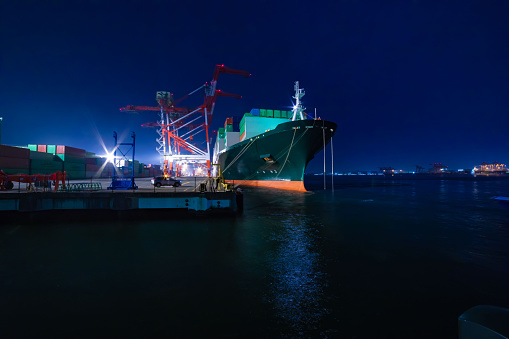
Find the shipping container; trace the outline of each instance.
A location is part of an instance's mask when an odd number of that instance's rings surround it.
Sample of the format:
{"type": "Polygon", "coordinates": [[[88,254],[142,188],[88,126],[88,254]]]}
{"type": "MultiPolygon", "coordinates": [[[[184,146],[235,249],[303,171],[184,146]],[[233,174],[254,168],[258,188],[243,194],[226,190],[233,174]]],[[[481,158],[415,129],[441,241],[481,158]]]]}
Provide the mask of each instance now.
{"type": "Polygon", "coordinates": [[[219,128],[218,131],[218,138],[220,139],[224,139],[225,137],[225,129],[223,128],[219,128]]]}
{"type": "Polygon", "coordinates": [[[98,171],[86,171],[85,173],[85,177],[86,179],[95,178],[99,178],[101,177],[101,173],[98,171]]]}
{"type": "Polygon", "coordinates": [[[29,159],[30,150],[26,148],[14,147],[12,146],[0,145],[0,157],[19,158],[29,159]]]}
{"type": "Polygon", "coordinates": [[[80,163],[64,162],[63,166],[63,170],[66,171],[85,171],[85,165],[83,162],[82,164],[80,163]]]}
{"type": "Polygon", "coordinates": [[[279,110],[274,110],[274,118],[281,118],[281,111],[279,110]]]}
{"type": "Polygon", "coordinates": [[[274,116],[274,111],[272,110],[267,109],[266,112],[267,115],[265,116],[273,118],[274,116]]]}
{"type": "Polygon", "coordinates": [[[281,118],[288,118],[288,111],[281,111],[281,118]]]}
{"type": "Polygon", "coordinates": [[[91,165],[88,164],[85,166],[85,170],[88,171],[98,171],[100,168],[100,166],[96,165],[91,165]]]}
{"type": "Polygon", "coordinates": [[[245,119],[246,117],[250,117],[254,116],[250,113],[245,113],[241,120],[239,126],[240,124],[240,128],[241,130],[243,125],[244,127],[245,123],[245,119]]]}
{"type": "Polygon", "coordinates": [[[30,151],[30,156],[28,157],[32,160],[39,160],[54,161],[56,157],[61,163],[61,159],[60,159],[52,154],[48,153],[41,152],[37,151],[30,151]]]}
{"type": "Polygon", "coordinates": [[[31,144],[29,144],[28,147],[29,150],[32,151],[37,151],[37,145],[31,144]]]}
{"type": "Polygon", "coordinates": [[[254,116],[260,116],[260,109],[252,108],[254,109],[251,109],[250,113],[254,116]]]}
{"type": "Polygon", "coordinates": [[[85,162],[86,164],[99,165],[99,166],[105,163],[106,160],[107,159],[96,156],[94,157],[89,157],[85,158],[85,162]]]}
{"type": "Polygon", "coordinates": [[[233,132],[233,125],[226,125],[225,132],[233,132]]]}
{"type": "Polygon", "coordinates": [[[226,129],[227,125],[232,125],[233,123],[233,117],[228,117],[229,118],[226,118],[225,123],[225,127],[226,129]]]}
{"type": "Polygon", "coordinates": [[[225,138],[221,138],[216,141],[215,148],[219,152],[225,149],[226,142],[225,138]]]}
{"type": "Polygon", "coordinates": [[[63,160],[65,162],[80,163],[85,164],[86,160],[85,160],[86,158],[78,156],[63,154],[57,154],[56,156],[63,160]]]}
{"type": "Polygon", "coordinates": [[[244,116],[243,123],[244,121],[244,125],[241,124],[241,141],[263,133],[268,130],[272,130],[280,124],[286,121],[282,119],[275,119],[264,117],[250,117],[244,116]]]}
{"type": "Polygon", "coordinates": [[[59,171],[62,172],[63,170],[62,166],[58,166],[58,164],[53,163],[49,163],[45,161],[37,160],[32,160],[29,172],[31,174],[50,174],[55,173],[59,171]]]}
{"type": "Polygon", "coordinates": [[[63,162],[59,161],[47,160],[37,159],[33,159],[31,160],[30,161],[30,166],[31,168],[36,167],[41,167],[54,168],[61,171],[63,170],[63,162]]]}
{"type": "Polygon", "coordinates": [[[37,151],[40,152],[46,153],[47,147],[46,145],[37,145],[37,151]]]}
{"type": "Polygon", "coordinates": [[[27,157],[26,159],[22,158],[4,157],[0,156],[0,169],[4,170],[8,168],[12,168],[29,169],[30,160],[27,157]]]}
{"type": "Polygon", "coordinates": [[[47,145],[47,149],[46,151],[47,153],[56,154],[56,145],[47,145]]]}
{"type": "Polygon", "coordinates": [[[104,177],[108,178],[112,177],[115,172],[114,169],[113,164],[109,163],[104,166],[104,167],[101,174],[101,177],[106,178],[104,177]]]}
{"type": "Polygon", "coordinates": [[[66,179],[72,180],[85,179],[86,177],[86,173],[84,169],[81,171],[67,171],[66,169],[66,179]]]}
{"type": "Polygon", "coordinates": [[[86,151],[85,150],[72,147],[68,146],[61,145],[57,145],[56,150],[57,150],[57,154],[62,154],[74,156],[79,157],[83,157],[83,159],[86,155],[86,151]]]}
{"type": "Polygon", "coordinates": [[[238,132],[228,131],[227,133],[226,131],[226,136],[225,141],[226,147],[231,147],[231,146],[240,142],[240,132],[238,132]]]}

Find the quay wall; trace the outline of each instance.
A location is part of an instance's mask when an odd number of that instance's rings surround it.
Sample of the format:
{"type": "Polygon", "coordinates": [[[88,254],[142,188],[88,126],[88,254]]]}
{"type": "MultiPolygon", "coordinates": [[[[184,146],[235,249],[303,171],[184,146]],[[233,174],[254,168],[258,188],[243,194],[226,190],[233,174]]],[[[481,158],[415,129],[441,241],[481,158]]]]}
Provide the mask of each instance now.
{"type": "Polygon", "coordinates": [[[239,197],[234,191],[222,192],[122,192],[60,192],[10,193],[0,194],[0,211],[4,217],[26,219],[27,216],[32,221],[39,215],[44,214],[46,219],[63,215],[79,218],[97,214],[114,216],[123,216],[158,217],[222,214],[234,214],[239,211],[239,201],[239,197]]]}

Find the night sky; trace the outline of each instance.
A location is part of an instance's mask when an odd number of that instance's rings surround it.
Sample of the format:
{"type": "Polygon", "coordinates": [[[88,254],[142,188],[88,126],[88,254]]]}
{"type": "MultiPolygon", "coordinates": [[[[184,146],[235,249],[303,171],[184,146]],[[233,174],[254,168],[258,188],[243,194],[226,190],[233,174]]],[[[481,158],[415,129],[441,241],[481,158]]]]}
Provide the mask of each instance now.
{"type": "MultiPolygon", "coordinates": [[[[146,163],[158,163],[154,129],[140,127],[142,123],[156,121],[156,113],[126,114],[118,110],[127,105],[156,106],[155,91],[171,91],[177,99],[211,79],[214,66],[220,64],[252,73],[250,79],[224,73],[218,80],[218,89],[242,95],[242,99],[218,98],[211,129],[220,128],[227,116],[241,115],[253,108],[285,109],[290,106],[294,80],[306,89],[304,104],[312,114],[316,108],[320,118],[335,121],[339,128],[334,139],[334,171],[373,170],[385,165],[412,171],[417,164],[426,167],[439,161],[451,168],[471,168],[482,161],[509,163],[509,1],[288,1],[178,1],[110,1],[0,1],[0,114],[3,118],[2,143],[10,145],[45,144],[64,144],[103,154],[100,138],[111,149],[114,130],[126,136],[131,130],[137,133],[137,159],[146,163]]],[[[192,108],[202,103],[204,96],[197,94],[180,104],[192,108]]],[[[323,153],[319,153],[307,171],[322,171],[323,153]]],[[[330,150],[327,146],[327,166],[330,171],[330,150]]]]}

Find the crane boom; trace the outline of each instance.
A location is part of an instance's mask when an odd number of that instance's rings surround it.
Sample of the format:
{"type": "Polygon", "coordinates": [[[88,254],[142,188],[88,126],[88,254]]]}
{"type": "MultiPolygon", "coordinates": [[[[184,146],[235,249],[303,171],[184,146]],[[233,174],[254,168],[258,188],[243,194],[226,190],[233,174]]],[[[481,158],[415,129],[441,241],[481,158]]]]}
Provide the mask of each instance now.
{"type": "Polygon", "coordinates": [[[190,92],[174,102],[172,93],[163,91],[157,92],[156,99],[158,106],[154,107],[129,105],[119,109],[123,112],[131,112],[148,111],[159,112],[159,119],[157,123],[145,123],[142,127],[158,127],[157,132],[159,136],[156,140],[159,145],[156,149],[163,157],[164,169],[165,175],[171,174],[173,161],[198,161],[202,162],[206,160],[207,166],[210,170],[209,124],[213,115],[216,99],[220,96],[241,99],[240,95],[229,93],[216,89],[218,79],[220,74],[225,73],[229,74],[242,75],[248,78],[251,74],[248,72],[226,67],[225,68],[224,64],[215,66],[211,81],[190,92]],[[193,109],[181,107],[176,107],[176,104],[203,88],[205,89],[205,96],[203,104],[193,109]],[[201,131],[199,131],[184,139],[183,137],[188,134],[199,128],[206,131],[207,150],[204,151],[185,141],[201,131]],[[193,130],[181,136],[177,135],[182,127],[193,128],[193,130]],[[193,153],[194,158],[189,156],[180,154],[181,148],[193,153]],[[200,124],[191,124],[197,120],[195,113],[205,121],[200,124]],[[193,119],[190,115],[194,115],[193,119]]]}

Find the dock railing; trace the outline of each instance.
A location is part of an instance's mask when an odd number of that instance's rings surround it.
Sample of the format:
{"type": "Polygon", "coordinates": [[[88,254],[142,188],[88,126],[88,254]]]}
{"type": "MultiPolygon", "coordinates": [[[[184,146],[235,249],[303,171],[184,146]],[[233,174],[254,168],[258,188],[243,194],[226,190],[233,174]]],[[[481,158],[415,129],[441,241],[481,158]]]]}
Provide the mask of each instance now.
{"type": "Polygon", "coordinates": [[[70,183],[66,185],[65,184],[65,188],[61,183],[58,188],[58,192],[72,192],[93,191],[98,191],[102,190],[102,184],[100,183],[70,183]]]}

